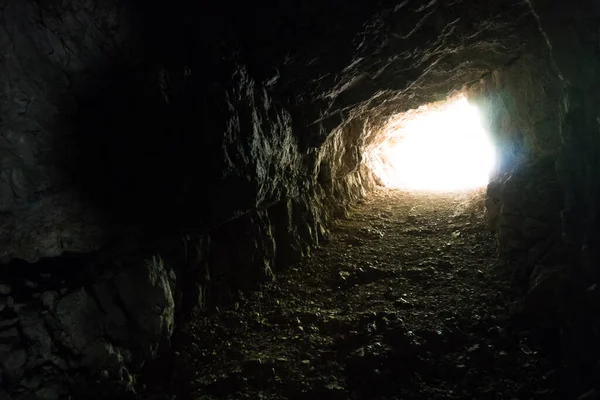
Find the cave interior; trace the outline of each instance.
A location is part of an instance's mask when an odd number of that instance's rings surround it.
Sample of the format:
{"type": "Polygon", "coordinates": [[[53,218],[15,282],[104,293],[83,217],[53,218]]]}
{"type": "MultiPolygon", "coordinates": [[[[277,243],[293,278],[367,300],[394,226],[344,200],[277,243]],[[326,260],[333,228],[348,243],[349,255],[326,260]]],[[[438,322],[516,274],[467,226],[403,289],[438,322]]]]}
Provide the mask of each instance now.
{"type": "MultiPolygon", "coordinates": [[[[135,0],[4,0],[0,5],[0,399],[108,398],[414,398],[600,399],[600,4],[592,0],[171,1],[168,4],[135,0]],[[351,292],[367,273],[376,293],[386,278],[371,278],[392,265],[425,263],[433,255],[425,250],[411,258],[410,247],[433,243],[448,231],[456,242],[443,246],[449,256],[454,249],[465,249],[495,265],[489,282],[504,282],[507,288],[487,292],[511,298],[506,317],[472,331],[500,329],[517,342],[512,350],[533,383],[501,384],[505,351],[485,353],[478,344],[457,345],[475,363],[436,373],[425,373],[424,353],[450,351],[449,333],[439,349],[430,335],[437,330],[419,331],[424,344],[409,346],[412,303],[396,294],[394,317],[382,308],[369,308],[379,319],[371,335],[378,340],[349,344],[356,329],[340,323],[336,363],[342,356],[347,382],[319,383],[307,376],[305,387],[277,372],[324,363],[327,358],[237,360],[225,352],[211,362],[240,366],[233,377],[212,384],[188,386],[199,377],[186,374],[210,361],[187,361],[180,354],[204,346],[243,342],[223,318],[251,316],[262,329],[280,302],[318,295],[303,287],[333,267],[336,256],[371,246],[366,240],[348,248],[338,247],[340,238],[361,234],[385,240],[337,275],[329,299],[351,299],[368,296],[351,292]],[[447,109],[460,113],[435,125],[423,123],[421,133],[414,122],[447,109]],[[488,390],[473,383],[477,362],[486,362],[488,390]],[[372,349],[385,338],[391,350],[384,356],[372,349]],[[394,245],[408,249],[406,259],[394,253],[394,245]],[[385,266],[377,267],[377,252],[387,255],[385,266]],[[419,137],[430,153],[416,153],[419,137]],[[470,207],[463,221],[455,208],[470,207]]],[[[464,282],[479,288],[484,297],[481,259],[464,257],[464,266],[474,264],[464,282]]],[[[419,289],[424,299],[435,277],[419,289]]],[[[303,341],[311,335],[307,327],[297,333],[303,341]]],[[[358,308],[348,312],[361,321],[358,308]]]]}

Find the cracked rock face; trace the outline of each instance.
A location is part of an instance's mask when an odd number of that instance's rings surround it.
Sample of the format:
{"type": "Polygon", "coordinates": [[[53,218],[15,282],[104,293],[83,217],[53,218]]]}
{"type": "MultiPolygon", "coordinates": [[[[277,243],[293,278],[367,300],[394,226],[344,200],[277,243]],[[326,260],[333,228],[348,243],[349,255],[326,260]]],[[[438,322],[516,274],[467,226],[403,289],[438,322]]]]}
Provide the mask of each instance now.
{"type": "Polygon", "coordinates": [[[91,287],[82,287],[72,291],[56,290],[51,283],[43,282],[28,294],[26,288],[18,287],[21,298],[13,299],[2,312],[0,327],[0,351],[3,366],[2,381],[12,388],[14,398],[62,398],[74,382],[66,379],[65,372],[71,370],[85,369],[102,381],[111,384],[105,389],[109,391],[116,386],[126,390],[130,384],[128,368],[138,368],[146,360],[156,356],[158,344],[168,341],[173,331],[174,323],[174,301],[169,282],[168,270],[160,259],[155,257],[144,264],[114,274],[91,287]]]}
{"type": "Polygon", "coordinates": [[[0,229],[0,260],[4,263],[15,257],[33,262],[42,257],[56,257],[67,251],[84,252],[97,249],[105,243],[103,218],[72,190],[64,172],[65,161],[72,150],[69,143],[73,133],[70,124],[77,111],[74,90],[95,71],[101,70],[113,62],[118,53],[130,47],[134,39],[131,24],[126,22],[130,16],[129,12],[117,1],[105,1],[95,4],[85,1],[40,4],[33,2],[7,1],[1,7],[1,29],[0,50],[3,61],[0,67],[0,81],[3,88],[0,100],[2,115],[0,122],[0,214],[2,218],[0,229]]]}

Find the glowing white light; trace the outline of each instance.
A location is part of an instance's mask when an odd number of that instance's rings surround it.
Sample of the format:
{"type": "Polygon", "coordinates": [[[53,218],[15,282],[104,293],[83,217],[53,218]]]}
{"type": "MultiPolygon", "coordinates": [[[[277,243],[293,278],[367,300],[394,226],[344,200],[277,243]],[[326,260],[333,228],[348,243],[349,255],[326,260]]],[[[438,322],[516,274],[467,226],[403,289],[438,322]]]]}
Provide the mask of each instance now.
{"type": "Polygon", "coordinates": [[[495,151],[487,135],[482,127],[478,110],[463,97],[439,110],[423,113],[405,123],[400,131],[395,133],[403,138],[385,149],[381,153],[384,165],[374,171],[388,186],[420,190],[449,191],[482,187],[487,184],[495,163],[495,151]]]}

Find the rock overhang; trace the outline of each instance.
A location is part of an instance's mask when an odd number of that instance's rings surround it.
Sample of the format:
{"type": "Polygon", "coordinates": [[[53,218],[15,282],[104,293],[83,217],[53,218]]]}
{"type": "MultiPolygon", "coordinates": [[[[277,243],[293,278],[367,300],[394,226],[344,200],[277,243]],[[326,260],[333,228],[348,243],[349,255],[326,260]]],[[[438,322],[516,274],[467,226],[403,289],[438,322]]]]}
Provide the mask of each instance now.
{"type": "MultiPolygon", "coordinates": [[[[403,2],[375,2],[363,16],[361,25],[354,20],[353,30],[331,30],[330,36],[326,25],[320,27],[322,40],[319,44],[307,40],[301,51],[287,53],[285,60],[276,64],[268,89],[290,107],[301,141],[308,147],[318,147],[329,134],[353,119],[363,119],[371,132],[379,129],[391,116],[425,104],[445,99],[493,70],[518,58],[532,36],[538,35],[534,17],[526,3],[514,1],[502,2],[457,1],[449,3],[434,1],[405,1],[403,2]]],[[[330,18],[340,25],[344,24],[343,13],[332,8],[330,18]],[[340,13],[338,21],[335,11],[340,13]]]]}

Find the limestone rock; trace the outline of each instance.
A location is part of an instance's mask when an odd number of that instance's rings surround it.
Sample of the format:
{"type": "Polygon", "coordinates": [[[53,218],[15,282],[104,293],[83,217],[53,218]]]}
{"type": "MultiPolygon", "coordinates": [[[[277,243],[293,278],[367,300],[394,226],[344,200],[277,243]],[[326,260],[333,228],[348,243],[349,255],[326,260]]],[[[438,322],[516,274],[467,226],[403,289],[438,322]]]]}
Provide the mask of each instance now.
{"type": "Polygon", "coordinates": [[[102,312],[95,301],[84,287],[63,297],[56,305],[55,313],[58,325],[57,330],[57,336],[62,344],[75,354],[82,355],[89,345],[91,345],[96,338],[102,336],[103,330],[101,316],[102,312]]]}

